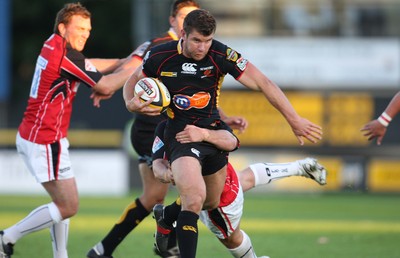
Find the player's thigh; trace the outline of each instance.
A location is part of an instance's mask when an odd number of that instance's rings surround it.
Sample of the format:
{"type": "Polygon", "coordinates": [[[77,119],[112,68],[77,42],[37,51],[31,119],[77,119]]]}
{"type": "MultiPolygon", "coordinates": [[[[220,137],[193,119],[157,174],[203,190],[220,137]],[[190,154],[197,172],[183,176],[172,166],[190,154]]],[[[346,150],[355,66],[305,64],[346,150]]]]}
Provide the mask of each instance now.
{"type": "Polygon", "coordinates": [[[206,190],[203,178],[201,174],[201,167],[199,162],[196,158],[185,156],[177,159],[172,162],[171,166],[175,183],[180,195],[182,202],[183,209],[186,210],[187,209],[197,213],[202,209],[202,206],[205,199],[206,190]]]}
{"type": "Polygon", "coordinates": [[[221,195],[225,185],[226,175],[226,166],[224,166],[224,167],[215,173],[210,175],[204,176],[204,180],[206,187],[206,200],[205,200],[203,208],[206,209],[212,209],[216,208],[219,204],[221,195]]]}
{"type": "Polygon", "coordinates": [[[52,198],[54,201],[61,202],[66,202],[79,199],[78,198],[78,193],[75,178],[71,178],[67,179],[42,183],[43,186],[52,198]]]}

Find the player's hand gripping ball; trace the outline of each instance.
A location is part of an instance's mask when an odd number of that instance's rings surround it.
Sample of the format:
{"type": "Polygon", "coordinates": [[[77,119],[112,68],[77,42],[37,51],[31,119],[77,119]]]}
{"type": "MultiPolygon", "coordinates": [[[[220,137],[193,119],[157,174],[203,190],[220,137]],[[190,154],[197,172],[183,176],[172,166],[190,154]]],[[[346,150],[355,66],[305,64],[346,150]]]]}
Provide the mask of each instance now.
{"type": "Polygon", "coordinates": [[[150,107],[155,108],[159,108],[161,113],[165,111],[168,107],[170,103],[171,99],[170,94],[168,90],[164,84],[158,79],[149,77],[145,77],[137,82],[135,86],[134,91],[135,95],[144,90],[144,94],[140,98],[141,101],[145,102],[151,98],[155,98],[154,99],[149,106],[150,107]]]}

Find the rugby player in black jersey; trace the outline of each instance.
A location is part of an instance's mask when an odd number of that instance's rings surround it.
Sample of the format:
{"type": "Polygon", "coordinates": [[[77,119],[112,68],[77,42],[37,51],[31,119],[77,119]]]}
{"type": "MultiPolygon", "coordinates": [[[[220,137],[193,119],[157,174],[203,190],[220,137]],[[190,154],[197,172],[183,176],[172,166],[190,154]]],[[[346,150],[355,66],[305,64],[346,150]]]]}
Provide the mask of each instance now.
{"type": "Polygon", "coordinates": [[[254,90],[261,90],[267,99],[284,117],[291,127],[300,144],[304,145],[304,138],[314,143],[322,138],[322,128],[306,119],[299,116],[280,88],[261,72],[250,62],[233,49],[214,39],[216,24],[215,18],[207,11],[199,9],[191,12],[187,15],[184,21],[181,40],[156,46],[149,51],[144,59],[142,67],[137,69],[128,80],[124,86],[124,98],[127,109],[132,112],[139,112],[150,115],[157,115],[157,111],[148,106],[149,102],[141,103],[138,96],[134,96],[134,85],[143,77],[155,77],[160,79],[166,86],[170,92],[172,100],[168,110],[168,118],[165,132],[166,152],[170,162],[174,180],[182,201],[182,209],[177,220],[176,230],[180,254],[184,258],[195,257],[198,237],[198,231],[197,222],[202,208],[211,209],[216,208],[219,204],[219,199],[223,189],[226,176],[227,153],[219,150],[213,145],[203,142],[182,144],[174,136],[189,124],[210,129],[219,129],[222,122],[218,110],[218,100],[222,83],[224,76],[228,73],[248,88],[254,90]]]}
{"type": "MultiPolygon", "coordinates": [[[[155,179],[151,166],[151,150],[153,141],[153,137],[157,124],[168,117],[164,114],[153,116],[137,113],[135,117],[131,130],[130,138],[132,145],[139,157],[139,172],[142,180],[143,190],[142,194],[126,207],[120,218],[102,240],[89,250],[87,257],[92,258],[101,258],[112,257],[112,253],[128,234],[144,219],[149,215],[155,205],[163,202],[168,190],[168,185],[161,183],[155,179]]],[[[180,33],[183,27],[183,21],[187,14],[193,10],[198,9],[199,5],[196,1],[190,0],[177,0],[172,3],[169,21],[171,27],[167,32],[160,36],[145,42],[134,50],[132,54],[129,62],[125,62],[119,69],[135,69],[141,65],[144,55],[154,46],[179,39],[181,35],[180,33]]],[[[228,123],[232,128],[242,131],[247,128],[247,121],[239,117],[229,117],[225,116],[224,121],[228,123]]],[[[177,250],[175,238],[171,236],[171,240],[169,247],[171,254],[177,254],[173,250],[177,250]]]]}

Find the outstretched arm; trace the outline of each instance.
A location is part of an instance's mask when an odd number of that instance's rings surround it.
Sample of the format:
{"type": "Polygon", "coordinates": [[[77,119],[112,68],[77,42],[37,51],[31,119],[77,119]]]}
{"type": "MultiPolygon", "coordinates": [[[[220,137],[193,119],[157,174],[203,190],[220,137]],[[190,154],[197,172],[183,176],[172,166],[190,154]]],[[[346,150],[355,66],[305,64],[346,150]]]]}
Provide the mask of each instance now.
{"type": "Polygon", "coordinates": [[[116,67],[120,66],[124,59],[90,59],[90,62],[101,72],[106,74],[99,80],[95,86],[92,87],[93,91],[90,97],[93,101],[93,105],[96,107],[100,107],[101,100],[105,100],[111,98],[114,93],[122,87],[132,72],[132,70],[128,67],[121,69],[116,70],[116,67]]]}
{"type": "Polygon", "coordinates": [[[113,59],[99,58],[89,58],[90,62],[95,66],[97,70],[104,74],[108,74],[112,72],[115,72],[117,68],[119,68],[127,59],[125,58],[121,59],[117,58],[113,59]]]}
{"type": "Polygon", "coordinates": [[[245,71],[238,80],[240,82],[247,87],[253,90],[261,90],[264,95],[267,99],[285,118],[291,127],[300,144],[304,145],[303,137],[313,143],[315,143],[321,139],[322,139],[322,128],[304,118],[299,116],[285,95],[279,87],[260,71],[255,66],[249,62],[245,71]]]}

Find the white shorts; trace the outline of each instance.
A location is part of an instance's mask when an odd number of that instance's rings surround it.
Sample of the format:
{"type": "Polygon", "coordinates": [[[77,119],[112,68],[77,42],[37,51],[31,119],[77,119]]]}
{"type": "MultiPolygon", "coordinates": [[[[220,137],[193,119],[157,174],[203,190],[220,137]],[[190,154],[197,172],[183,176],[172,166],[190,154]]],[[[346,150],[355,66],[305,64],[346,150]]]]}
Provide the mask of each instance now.
{"type": "Polygon", "coordinates": [[[23,159],[31,174],[36,178],[37,182],[42,183],[57,180],[61,180],[73,178],[74,174],[72,169],[68,150],[69,146],[69,141],[65,138],[51,144],[39,144],[28,141],[22,138],[18,132],[16,139],[16,146],[18,152],[23,159]]]}
{"type": "Polygon", "coordinates": [[[207,227],[213,233],[220,239],[224,239],[231,235],[234,231],[239,225],[243,211],[243,191],[240,185],[237,197],[233,202],[227,206],[223,207],[219,207],[215,209],[210,211],[204,210],[200,212],[200,219],[207,227]]]}

